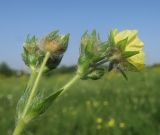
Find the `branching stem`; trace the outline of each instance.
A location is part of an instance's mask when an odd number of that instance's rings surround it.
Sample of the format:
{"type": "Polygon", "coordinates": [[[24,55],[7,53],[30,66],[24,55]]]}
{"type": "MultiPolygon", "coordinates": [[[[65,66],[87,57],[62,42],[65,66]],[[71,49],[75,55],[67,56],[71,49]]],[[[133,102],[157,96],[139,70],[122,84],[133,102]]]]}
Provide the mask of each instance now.
{"type": "Polygon", "coordinates": [[[32,86],[31,92],[29,96],[28,100],[25,107],[24,106],[24,110],[20,119],[17,123],[17,125],[13,133],[13,135],[20,135],[22,131],[25,126],[24,118],[31,104],[32,100],[35,95],[39,82],[43,72],[48,59],[50,55],[50,54],[51,53],[47,52],[44,59],[42,64],[39,70],[38,74],[34,83],[32,81],[33,81],[31,76],[31,78],[28,84],[28,85],[32,85],[32,82],[33,84],[33,88],[32,86]]]}
{"type": "Polygon", "coordinates": [[[91,65],[91,67],[96,67],[105,63],[108,62],[108,59],[106,58],[96,63],[91,65]]]}
{"type": "MultiPolygon", "coordinates": [[[[29,88],[30,89],[31,87],[30,94],[28,100],[25,107],[24,106],[24,110],[20,119],[17,123],[16,127],[13,133],[13,135],[20,135],[23,130],[25,127],[27,123],[25,121],[25,117],[28,110],[32,102],[34,96],[35,96],[37,89],[37,88],[39,84],[40,79],[44,70],[46,63],[50,55],[50,53],[46,53],[46,55],[44,59],[42,64],[38,73],[35,71],[32,72],[30,79],[28,83],[27,88],[29,88]]],[[[68,83],[63,86],[60,90],[61,90],[63,91],[59,94],[61,95],[67,90],[79,79],[80,79],[80,77],[78,74],[74,76],[68,83]]]]}

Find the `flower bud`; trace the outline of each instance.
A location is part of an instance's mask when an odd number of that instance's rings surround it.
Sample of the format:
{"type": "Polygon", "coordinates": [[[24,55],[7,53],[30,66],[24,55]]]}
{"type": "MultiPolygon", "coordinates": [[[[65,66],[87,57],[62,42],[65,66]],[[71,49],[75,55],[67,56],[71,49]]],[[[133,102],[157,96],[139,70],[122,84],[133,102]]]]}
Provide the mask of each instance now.
{"type": "Polygon", "coordinates": [[[95,30],[90,34],[89,35],[86,31],[83,35],[81,39],[80,54],[78,62],[78,75],[79,73],[82,77],[86,73],[93,64],[98,62],[104,58],[106,54],[106,46],[107,48],[105,41],[104,43],[100,41],[99,35],[97,35],[95,30]]]}
{"type": "Polygon", "coordinates": [[[50,58],[48,60],[46,65],[50,70],[56,68],[59,64],[60,63],[64,53],[66,50],[68,46],[69,38],[70,35],[69,34],[65,35],[58,35],[58,31],[55,31],[50,33],[44,38],[43,39],[41,43],[42,47],[41,45],[42,50],[44,50],[46,52],[50,52],[50,58]]]}
{"type": "Polygon", "coordinates": [[[62,55],[66,50],[68,46],[69,38],[69,34],[65,35],[58,35],[58,31],[55,31],[50,33],[42,40],[41,45],[42,43],[42,48],[44,51],[52,53],[50,54],[52,55],[62,55]]]}
{"type": "Polygon", "coordinates": [[[25,42],[23,47],[24,51],[22,54],[23,60],[27,66],[28,66],[32,69],[36,69],[39,68],[43,60],[44,54],[43,50],[42,52],[41,50],[38,46],[37,44],[37,40],[35,36],[31,37],[27,36],[27,38],[25,42]]]}

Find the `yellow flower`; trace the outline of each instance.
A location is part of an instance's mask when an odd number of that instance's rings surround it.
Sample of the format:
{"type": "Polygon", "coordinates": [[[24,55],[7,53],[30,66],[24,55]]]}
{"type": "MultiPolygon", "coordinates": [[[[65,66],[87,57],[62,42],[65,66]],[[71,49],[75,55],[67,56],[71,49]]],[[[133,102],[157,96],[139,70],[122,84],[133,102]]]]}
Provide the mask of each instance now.
{"type": "Polygon", "coordinates": [[[112,65],[117,66],[118,66],[123,69],[130,70],[140,70],[144,68],[144,54],[143,49],[144,45],[142,41],[139,39],[137,33],[139,32],[136,30],[125,30],[121,32],[117,32],[119,31],[116,29],[112,31],[109,37],[110,52],[110,60],[112,61],[112,65]],[[114,61],[114,65],[113,63],[114,61]]]}
{"type": "Polygon", "coordinates": [[[134,65],[138,70],[142,70],[144,67],[144,55],[143,51],[140,51],[139,54],[136,55],[129,58],[128,57],[128,62],[134,65]]]}
{"type": "Polygon", "coordinates": [[[97,101],[93,101],[93,105],[96,109],[99,105],[99,102],[97,101]]]}
{"type": "Polygon", "coordinates": [[[115,119],[112,118],[107,122],[107,126],[110,127],[114,127],[115,125],[115,119]]]}
{"type": "Polygon", "coordinates": [[[103,122],[103,119],[101,118],[97,118],[96,121],[98,124],[99,124],[103,122]]]}
{"type": "Polygon", "coordinates": [[[119,124],[120,129],[121,128],[125,128],[125,124],[126,123],[122,122],[120,123],[119,124]]]}
{"type": "Polygon", "coordinates": [[[99,124],[103,122],[103,119],[101,118],[97,118],[96,120],[96,124],[97,123],[99,124]]]}
{"type": "Polygon", "coordinates": [[[98,124],[96,127],[99,131],[102,127],[102,126],[98,124]]]}

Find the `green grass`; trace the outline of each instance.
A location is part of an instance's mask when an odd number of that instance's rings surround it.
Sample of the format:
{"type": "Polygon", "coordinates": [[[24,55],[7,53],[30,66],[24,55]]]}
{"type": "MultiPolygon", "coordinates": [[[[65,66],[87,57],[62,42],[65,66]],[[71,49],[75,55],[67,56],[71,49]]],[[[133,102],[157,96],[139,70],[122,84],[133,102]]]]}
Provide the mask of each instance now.
{"type": "MultiPolygon", "coordinates": [[[[52,105],[46,113],[39,118],[32,122],[27,127],[23,134],[26,135],[160,135],[160,70],[159,66],[154,68],[147,69],[140,73],[128,73],[129,81],[125,81],[123,77],[119,74],[111,73],[104,76],[101,80],[95,81],[80,81],[71,88],[52,105]],[[98,124],[97,121],[98,117],[102,119],[102,122],[98,124]],[[112,119],[113,124],[112,122],[111,126],[108,126],[108,122],[112,119]],[[120,128],[120,123],[125,126],[120,128]]],[[[0,77],[0,135],[11,135],[13,129],[15,125],[16,104],[25,87],[28,78],[24,76],[22,77],[14,77],[8,78],[0,77]]],[[[74,74],[57,74],[52,77],[44,77],[41,82],[42,82],[40,87],[46,95],[59,88],[69,80],[74,74]]]]}

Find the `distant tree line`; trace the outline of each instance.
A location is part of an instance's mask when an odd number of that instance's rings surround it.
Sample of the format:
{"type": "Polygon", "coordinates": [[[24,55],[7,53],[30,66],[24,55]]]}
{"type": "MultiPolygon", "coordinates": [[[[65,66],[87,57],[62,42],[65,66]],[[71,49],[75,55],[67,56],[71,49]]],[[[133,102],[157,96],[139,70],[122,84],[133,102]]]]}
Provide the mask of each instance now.
{"type": "MultiPolygon", "coordinates": [[[[1,63],[0,64],[0,75],[7,76],[7,77],[11,76],[15,76],[28,75],[28,72],[23,70],[16,70],[11,68],[7,63],[3,62],[1,63]]],[[[54,74],[58,74],[61,73],[59,74],[67,73],[71,73],[75,71],[76,67],[77,66],[62,66],[56,69],[51,72],[49,72],[48,71],[47,76],[50,76],[54,74]]]]}
{"type": "MultiPolygon", "coordinates": [[[[0,64],[0,75],[7,76],[7,77],[11,76],[15,76],[28,75],[28,72],[23,70],[16,70],[11,68],[7,63],[3,62],[1,63],[0,64]]],[[[61,74],[68,73],[72,73],[76,70],[76,66],[74,65],[72,66],[62,66],[52,71],[47,73],[47,76],[52,76],[54,74],[61,74]]],[[[153,64],[152,66],[148,66],[145,68],[160,67],[160,64],[153,64]]]]}
{"type": "Polygon", "coordinates": [[[3,62],[0,64],[0,74],[6,76],[11,76],[15,74],[15,70],[11,69],[8,65],[7,63],[3,62]]]}
{"type": "Polygon", "coordinates": [[[59,74],[72,73],[75,71],[76,71],[76,66],[75,65],[71,66],[63,66],[65,65],[61,66],[58,68],[54,70],[52,70],[52,71],[47,73],[47,74],[45,75],[50,76],[54,74],[59,74]]]}

